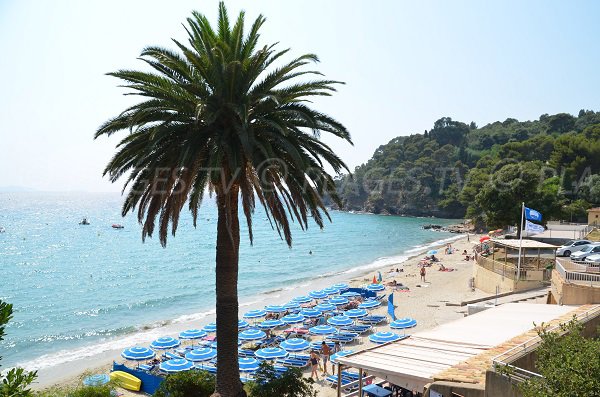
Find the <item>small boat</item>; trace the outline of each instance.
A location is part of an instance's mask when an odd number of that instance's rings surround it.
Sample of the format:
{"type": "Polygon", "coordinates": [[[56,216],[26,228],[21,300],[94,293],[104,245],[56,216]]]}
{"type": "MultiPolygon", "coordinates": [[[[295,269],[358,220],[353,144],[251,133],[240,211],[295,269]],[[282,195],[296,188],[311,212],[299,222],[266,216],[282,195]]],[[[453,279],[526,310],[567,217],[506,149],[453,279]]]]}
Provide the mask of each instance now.
{"type": "Polygon", "coordinates": [[[86,219],[88,218],[83,218],[81,222],[79,222],[79,225],[90,225],[90,222],[86,219]]]}
{"type": "Polygon", "coordinates": [[[121,387],[128,390],[135,391],[139,391],[141,387],[141,380],[133,375],[123,371],[114,371],[110,373],[110,379],[114,381],[121,387]]]}
{"type": "Polygon", "coordinates": [[[0,233],[4,233],[6,231],[4,227],[0,227],[0,233]]]}
{"type": "Polygon", "coordinates": [[[114,224],[113,223],[112,228],[117,229],[122,229],[125,227],[122,225],[118,224],[114,224]]]}

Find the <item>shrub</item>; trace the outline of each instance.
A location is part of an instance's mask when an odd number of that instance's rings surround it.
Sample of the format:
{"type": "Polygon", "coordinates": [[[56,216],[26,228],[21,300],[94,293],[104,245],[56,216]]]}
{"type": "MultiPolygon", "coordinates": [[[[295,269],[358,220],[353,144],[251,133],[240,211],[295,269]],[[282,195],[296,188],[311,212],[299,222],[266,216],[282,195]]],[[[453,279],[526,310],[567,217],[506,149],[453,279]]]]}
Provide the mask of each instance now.
{"type": "Polygon", "coordinates": [[[193,370],[168,375],[162,383],[154,395],[154,397],[208,397],[212,395],[215,389],[215,377],[207,371],[193,370]]]}
{"type": "Polygon", "coordinates": [[[314,397],[318,394],[314,389],[312,379],[303,378],[301,370],[297,368],[289,368],[283,375],[278,375],[273,366],[267,363],[263,363],[255,375],[255,381],[249,383],[248,388],[252,397],[270,397],[274,396],[283,397],[314,397]]]}

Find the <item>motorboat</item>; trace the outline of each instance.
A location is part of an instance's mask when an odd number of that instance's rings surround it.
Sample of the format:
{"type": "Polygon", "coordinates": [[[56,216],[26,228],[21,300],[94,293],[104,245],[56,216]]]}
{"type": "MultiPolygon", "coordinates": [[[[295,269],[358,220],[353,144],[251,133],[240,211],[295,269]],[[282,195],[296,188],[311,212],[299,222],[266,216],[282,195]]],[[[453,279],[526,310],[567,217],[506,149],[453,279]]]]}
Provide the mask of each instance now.
{"type": "Polygon", "coordinates": [[[5,228],[0,226],[0,233],[4,233],[6,231],[5,228]]]}
{"type": "Polygon", "coordinates": [[[86,219],[88,218],[83,218],[81,222],[79,222],[79,225],[90,225],[90,222],[86,219]]]}
{"type": "Polygon", "coordinates": [[[122,229],[125,227],[122,225],[118,224],[114,224],[113,223],[112,228],[117,229],[122,229]]]}

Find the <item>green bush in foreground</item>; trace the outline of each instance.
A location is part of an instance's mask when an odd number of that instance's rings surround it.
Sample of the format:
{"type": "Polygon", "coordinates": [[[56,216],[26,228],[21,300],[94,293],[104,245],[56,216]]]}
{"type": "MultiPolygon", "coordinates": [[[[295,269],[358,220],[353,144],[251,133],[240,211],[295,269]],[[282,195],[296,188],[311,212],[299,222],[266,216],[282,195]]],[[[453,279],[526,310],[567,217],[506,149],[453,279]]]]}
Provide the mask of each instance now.
{"type": "Polygon", "coordinates": [[[110,385],[103,385],[101,386],[83,386],[76,388],[51,388],[40,392],[36,392],[33,396],[38,397],[111,397],[117,394],[111,394],[113,387],[110,385]]]}
{"type": "Polygon", "coordinates": [[[263,363],[255,375],[255,381],[248,383],[248,387],[251,397],[270,397],[274,396],[283,397],[315,397],[318,393],[313,389],[313,379],[303,378],[300,369],[296,368],[290,368],[279,377],[271,364],[263,363]]]}
{"type": "Polygon", "coordinates": [[[193,370],[168,375],[162,383],[154,395],[154,397],[208,397],[212,395],[215,389],[215,377],[207,371],[193,370]]]}

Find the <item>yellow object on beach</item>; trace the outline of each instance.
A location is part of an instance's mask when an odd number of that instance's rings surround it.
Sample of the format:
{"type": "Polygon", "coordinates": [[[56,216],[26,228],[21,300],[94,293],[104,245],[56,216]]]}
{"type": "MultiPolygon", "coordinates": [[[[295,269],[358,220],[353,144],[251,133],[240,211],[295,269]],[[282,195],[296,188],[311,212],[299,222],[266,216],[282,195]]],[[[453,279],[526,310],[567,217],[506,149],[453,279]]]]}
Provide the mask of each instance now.
{"type": "Polygon", "coordinates": [[[114,371],[110,373],[110,378],[117,383],[117,385],[125,389],[133,391],[139,391],[141,387],[141,380],[138,378],[130,374],[123,371],[114,371]]]}

